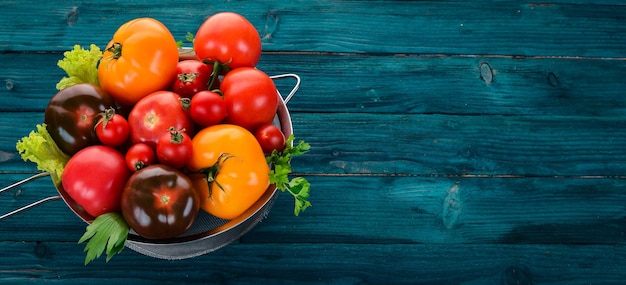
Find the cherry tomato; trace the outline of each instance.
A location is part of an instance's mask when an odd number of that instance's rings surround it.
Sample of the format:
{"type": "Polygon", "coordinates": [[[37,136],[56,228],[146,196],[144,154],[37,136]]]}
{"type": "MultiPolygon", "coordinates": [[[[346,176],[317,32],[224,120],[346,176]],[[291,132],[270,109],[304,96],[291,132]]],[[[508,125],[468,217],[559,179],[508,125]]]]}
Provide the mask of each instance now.
{"type": "Polygon", "coordinates": [[[263,71],[253,68],[244,67],[232,70],[225,75],[221,83],[221,88],[226,104],[228,116],[226,122],[241,126],[251,131],[264,124],[267,124],[272,122],[276,114],[278,106],[278,93],[274,83],[270,77],[266,75],[263,71]]]}
{"type": "Polygon", "coordinates": [[[227,115],[226,104],[221,95],[211,91],[205,90],[197,93],[192,97],[190,104],[189,114],[194,122],[199,125],[204,127],[217,124],[223,121],[227,115]]]}
{"type": "Polygon", "coordinates": [[[176,70],[177,74],[172,87],[172,91],[180,95],[181,97],[190,98],[200,91],[214,88],[212,86],[208,86],[210,82],[213,69],[213,65],[208,65],[198,60],[183,60],[179,62],[176,70]]]}
{"type": "Polygon", "coordinates": [[[157,160],[155,152],[150,146],[144,143],[137,143],[130,146],[125,155],[125,159],[126,165],[130,170],[134,172],[143,168],[150,165],[156,164],[157,160]]]}
{"type": "Polygon", "coordinates": [[[127,121],[122,115],[116,114],[114,108],[110,108],[101,113],[102,117],[100,119],[96,124],[96,134],[101,143],[108,146],[117,147],[123,145],[127,140],[129,136],[129,126],[127,121]]]}
{"type": "Polygon", "coordinates": [[[232,12],[222,12],[213,15],[206,19],[204,23],[200,26],[196,34],[194,42],[194,50],[199,60],[206,62],[219,62],[223,64],[227,64],[230,69],[241,67],[255,67],[259,60],[261,53],[261,40],[258,32],[254,26],[243,16],[232,12]]]}
{"type": "Polygon", "coordinates": [[[275,125],[271,124],[265,124],[258,128],[255,132],[255,136],[262,148],[265,154],[271,154],[275,150],[279,152],[284,150],[286,138],[282,131],[275,125]]]}
{"type": "Polygon", "coordinates": [[[151,239],[163,239],[172,238],[182,234],[192,226],[198,214],[200,205],[199,197],[190,179],[181,172],[171,167],[160,164],[155,164],[144,168],[136,172],[129,178],[121,196],[121,210],[124,218],[131,228],[143,237],[151,239]]]}
{"type": "Polygon", "coordinates": [[[158,91],[140,99],[130,112],[128,118],[130,129],[130,138],[133,143],[138,143],[142,142],[147,144],[156,150],[156,146],[159,139],[163,134],[168,132],[171,126],[178,130],[184,129],[187,134],[192,136],[194,132],[194,127],[193,122],[184,108],[179,95],[173,92],[167,91],[158,91]]]}
{"type": "Polygon", "coordinates": [[[156,148],[156,155],[159,162],[175,168],[181,168],[185,166],[191,158],[192,154],[192,142],[190,137],[186,134],[184,130],[177,130],[172,127],[169,131],[163,134],[158,141],[156,148]]]}
{"type": "Polygon", "coordinates": [[[44,115],[44,121],[46,124],[46,128],[52,138],[62,151],[70,156],[84,148],[98,143],[98,138],[94,127],[97,121],[99,114],[103,112],[108,108],[114,107],[115,103],[112,97],[99,87],[88,83],[81,83],[65,88],[54,95],[49,102],[44,115]]]}
{"type": "Polygon", "coordinates": [[[98,66],[98,77],[101,87],[115,99],[120,105],[131,106],[142,98],[153,92],[165,89],[170,86],[176,75],[176,69],[179,59],[177,43],[167,27],[157,20],[150,18],[139,18],[130,21],[119,27],[104,51],[102,59],[98,66]]]}
{"type": "Polygon", "coordinates": [[[187,167],[194,172],[204,172],[200,174],[191,174],[192,179],[201,196],[202,208],[207,212],[217,217],[225,219],[232,219],[240,215],[257,201],[269,187],[269,168],[262,150],[254,135],[242,127],[229,124],[219,124],[202,129],[193,138],[193,156],[187,167]]]}
{"type": "Polygon", "coordinates": [[[124,156],[118,151],[112,147],[101,145],[94,145],[82,149],[70,158],[65,167],[62,176],[62,185],[64,189],[74,201],[78,203],[91,216],[96,217],[102,214],[110,212],[116,212],[120,210],[120,199],[122,191],[127,180],[130,175],[130,171],[125,166],[124,156]]]}

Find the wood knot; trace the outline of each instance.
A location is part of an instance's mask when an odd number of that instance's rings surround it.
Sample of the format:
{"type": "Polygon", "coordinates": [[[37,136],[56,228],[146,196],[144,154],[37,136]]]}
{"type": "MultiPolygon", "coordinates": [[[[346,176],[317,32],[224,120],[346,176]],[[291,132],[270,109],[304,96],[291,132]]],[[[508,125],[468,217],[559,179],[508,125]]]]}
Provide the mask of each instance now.
{"type": "Polygon", "coordinates": [[[508,267],[502,272],[501,285],[531,285],[533,284],[532,280],[532,276],[529,268],[523,265],[514,265],[508,267]]]}
{"type": "Polygon", "coordinates": [[[548,84],[554,87],[560,87],[560,81],[556,74],[553,72],[549,72],[547,76],[547,78],[548,84]]]}
{"type": "Polygon", "coordinates": [[[493,79],[494,75],[492,67],[486,62],[482,62],[479,66],[480,74],[480,78],[487,84],[489,84],[493,82],[493,79]]]}
{"type": "Polygon", "coordinates": [[[51,251],[44,242],[40,241],[37,241],[35,246],[34,249],[34,254],[39,258],[44,258],[49,257],[52,253],[51,251]]]}
{"type": "Polygon", "coordinates": [[[269,11],[267,15],[264,27],[264,32],[262,38],[264,40],[270,39],[275,31],[277,30],[279,19],[278,15],[273,12],[269,11]]]}
{"type": "Polygon", "coordinates": [[[66,21],[69,26],[72,26],[77,22],[78,18],[78,14],[77,7],[73,7],[71,11],[67,14],[66,21]]]}
{"type": "Polygon", "coordinates": [[[14,84],[13,80],[9,79],[6,79],[5,82],[5,86],[6,90],[10,91],[13,90],[14,86],[14,84]]]}
{"type": "Polygon", "coordinates": [[[459,193],[459,184],[457,183],[447,191],[447,194],[443,202],[443,211],[442,216],[443,224],[447,229],[451,229],[455,228],[459,225],[462,203],[459,193]]]}

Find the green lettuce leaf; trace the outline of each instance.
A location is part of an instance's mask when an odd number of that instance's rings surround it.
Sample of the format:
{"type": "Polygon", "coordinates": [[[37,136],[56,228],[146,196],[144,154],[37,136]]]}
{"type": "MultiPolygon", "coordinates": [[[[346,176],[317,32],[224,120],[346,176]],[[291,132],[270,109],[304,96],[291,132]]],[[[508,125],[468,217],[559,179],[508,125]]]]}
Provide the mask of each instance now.
{"type": "Polygon", "coordinates": [[[57,64],[60,68],[64,70],[68,76],[62,78],[56,86],[58,91],[70,86],[81,83],[90,83],[99,86],[97,67],[99,62],[102,57],[103,53],[99,47],[94,44],[90,44],[90,50],[85,50],[79,45],[75,45],[73,50],[67,51],[64,54],[64,59],[58,61],[57,64]]]}
{"type": "Polygon", "coordinates": [[[55,185],[59,185],[61,182],[61,177],[64,168],[69,158],[69,156],[61,151],[56,144],[46,129],[46,124],[38,124],[35,130],[31,131],[28,137],[24,137],[16,143],[16,148],[21,157],[25,161],[30,161],[37,164],[37,169],[50,173],[51,179],[55,185]]]}

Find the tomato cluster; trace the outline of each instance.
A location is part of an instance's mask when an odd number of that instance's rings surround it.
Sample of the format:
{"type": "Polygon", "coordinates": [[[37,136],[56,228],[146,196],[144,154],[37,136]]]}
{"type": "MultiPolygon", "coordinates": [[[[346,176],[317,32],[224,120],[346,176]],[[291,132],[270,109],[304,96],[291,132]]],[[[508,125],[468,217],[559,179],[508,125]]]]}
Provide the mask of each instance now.
{"type": "Polygon", "coordinates": [[[104,51],[98,70],[99,86],[86,83],[70,86],[58,92],[51,100],[45,112],[45,122],[50,135],[63,151],[71,156],[62,175],[62,188],[93,218],[109,212],[120,212],[132,229],[146,238],[161,239],[178,236],[189,228],[201,209],[219,218],[232,219],[243,213],[268,189],[270,169],[265,156],[275,150],[280,151],[285,147],[285,135],[273,124],[280,98],[272,79],[256,67],[261,54],[261,42],[258,32],[247,19],[235,13],[226,12],[212,15],[199,27],[193,45],[196,58],[181,60],[176,42],[166,26],[153,18],[139,18],[122,25],[104,51]]]}

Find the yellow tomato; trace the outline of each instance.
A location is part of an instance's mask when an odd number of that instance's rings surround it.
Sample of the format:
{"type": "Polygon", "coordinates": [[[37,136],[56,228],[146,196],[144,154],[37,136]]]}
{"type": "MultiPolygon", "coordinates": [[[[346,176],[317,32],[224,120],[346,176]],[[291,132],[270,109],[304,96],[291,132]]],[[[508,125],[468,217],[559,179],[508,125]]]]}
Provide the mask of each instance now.
{"type": "Polygon", "coordinates": [[[101,87],[115,99],[120,105],[131,106],[140,99],[153,92],[167,88],[175,78],[177,65],[179,58],[176,41],[166,26],[157,20],[150,18],[140,18],[129,21],[118,28],[104,52],[103,57],[98,67],[98,77],[101,87]]]}
{"type": "Polygon", "coordinates": [[[228,124],[220,124],[205,128],[197,133],[192,140],[193,152],[192,158],[187,167],[196,174],[190,175],[201,197],[202,209],[215,216],[224,219],[232,219],[240,215],[254,204],[268,188],[270,170],[261,147],[252,133],[240,126],[228,124]]]}

